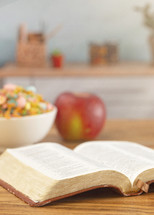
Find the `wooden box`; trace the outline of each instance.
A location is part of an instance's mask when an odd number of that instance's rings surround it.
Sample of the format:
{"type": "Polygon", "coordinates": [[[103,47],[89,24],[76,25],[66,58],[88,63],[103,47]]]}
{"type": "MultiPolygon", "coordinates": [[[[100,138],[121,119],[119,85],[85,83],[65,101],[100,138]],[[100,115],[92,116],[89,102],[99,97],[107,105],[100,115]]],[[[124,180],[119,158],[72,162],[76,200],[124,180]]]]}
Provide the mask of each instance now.
{"type": "Polygon", "coordinates": [[[90,63],[94,65],[103,64],[107,64],[114,63],[118,62],[119,57],[118,54],[118,46],[115,44],[108,44],[110,43],[106,44],[100,45],[95,44],[91,44],[90,47],[90,63]]]}

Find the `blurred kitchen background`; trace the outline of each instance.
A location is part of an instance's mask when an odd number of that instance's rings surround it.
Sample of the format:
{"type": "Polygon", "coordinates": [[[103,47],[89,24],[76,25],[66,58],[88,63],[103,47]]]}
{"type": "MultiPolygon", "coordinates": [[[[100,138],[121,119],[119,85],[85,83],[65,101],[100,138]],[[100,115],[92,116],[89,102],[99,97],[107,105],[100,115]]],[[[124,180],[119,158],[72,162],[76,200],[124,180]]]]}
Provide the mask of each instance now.
{"type": "MultiPolygon", "coordinates": [[[[108,114],[108,119],[122,118],[129,119],[146,119],[154,118],[154,72],[152,47],[154,47],[153,31],[154,27],[154,0],[148,0],[84,0],[18,0],[6,1],[0,0],[0,70],[1,86],[5,83],[14,83],[25,86],[30,85],[35,85],[40,93],[49,101],[54,102],[57,95],[64,91],[74,91],[95,93],[103,99],[106,105],[108,114]],[[36,43],[38,48],[38,35],[40,40],[47,49],[42,51],[47,53],[47,65],[30,65],[25,63],[26,58],[30,52],[24,51],[23,43],[28,40],[24,38],[24,34],[31,32],[28,37],[31,44],[36,43]],[[51,53],[62,54],[63,58],[63,63],[57,68],[53,68],[53,59],[51,59],[51,53]],[[149,28],[144,25],[144,17],[149,18],[150,27],[149,28]],[[46,40],[40,38],[40,34],[49,36],[46,40]],[[22,40],[22,46],[18,47],[22,40]],[[34,32],[39,34],[34,36],[34,32]],[[150,6],[146,6],[149,2],[150,6]]],[[[33,53],[32,61],[36,60],[36,53],[33,53]]],[[[42,60],[43,56],[37,56],[40,63],[42,60]]],[[[30,44],[32,51],[34,51],[34,46],[30,44]]]]}

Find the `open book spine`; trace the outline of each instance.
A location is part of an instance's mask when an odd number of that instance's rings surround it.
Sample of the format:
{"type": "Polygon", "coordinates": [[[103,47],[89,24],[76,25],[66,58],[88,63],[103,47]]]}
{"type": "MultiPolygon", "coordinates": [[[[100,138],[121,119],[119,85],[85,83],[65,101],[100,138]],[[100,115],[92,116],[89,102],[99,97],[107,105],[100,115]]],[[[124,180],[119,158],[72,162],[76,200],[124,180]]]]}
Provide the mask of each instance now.
{"type": "Polygon", "coordinates": [[[68,197],[73,196],[77,194],[92,190],[100,188],[108,187],[113,188],[119,193],[124,196],[136,196],[142,194],[144,192],[148,192],[149,186],[152,183],[154,183],[154,180],[146,182],[147,183],[140,181],[142,180],[138,180],[137,185],[140,190],[136,193],[123,193],[119,188],[112,185],[105,185],[95,186],[85,189],[70,193],[69,193],[65,195],[60,196],[53,198],[40,202],[36,202],[30,199],[29,197],[18,191],[10,185],[5,182],[1,180],[0,181],[0,185],[8,191],[13,194],[17,197],[24,201],[24,202],[29,204],[30,206],[34,207],[43,206],[52,202],[68,197]]]}

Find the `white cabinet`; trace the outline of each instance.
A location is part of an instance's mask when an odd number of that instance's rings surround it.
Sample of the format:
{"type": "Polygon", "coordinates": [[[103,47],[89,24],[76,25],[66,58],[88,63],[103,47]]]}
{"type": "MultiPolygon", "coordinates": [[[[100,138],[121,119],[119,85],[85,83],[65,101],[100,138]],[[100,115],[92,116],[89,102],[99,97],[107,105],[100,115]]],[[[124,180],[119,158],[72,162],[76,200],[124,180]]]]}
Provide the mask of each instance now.
{"type": "Polygon", "coordinates": [[[37,88],[39,93],[40,93],[47,99],[52,102],[54,102],[55,98],[61,93],[65,91],[83,92],[87,92],[94,93],[99,96],[103,99],[106,105],[108,114],[108,118],[112,118],[137,119],[154,118],[154,76],[127,76],[123,77],[64,77],[56,77],[42,78],[44,77],[36,78],[8,78],[4,81],[14,83],[21,85],[26,86],[30,84],[34,84],[37,88]]]}

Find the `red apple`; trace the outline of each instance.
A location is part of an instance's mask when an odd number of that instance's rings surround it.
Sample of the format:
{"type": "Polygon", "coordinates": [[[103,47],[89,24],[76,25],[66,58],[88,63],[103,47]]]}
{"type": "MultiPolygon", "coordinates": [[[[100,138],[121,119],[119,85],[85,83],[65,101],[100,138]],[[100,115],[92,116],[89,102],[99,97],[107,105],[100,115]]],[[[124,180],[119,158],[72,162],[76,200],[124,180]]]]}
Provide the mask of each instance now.
{"type": "Polygon", "coordinates": [[[67,93],[63,93],[56,99],[55,104],[58,108],[58,112],[56,120],[56,125],[59,132],[64,139],[69,140],[87,140],[94,139],[99,134],[103,127],[105,122],[106,117],[106,113],[105,106],[102,100],[95,95],[86,93],[74,94],[76,93],[65,92],[67,93]]]}

